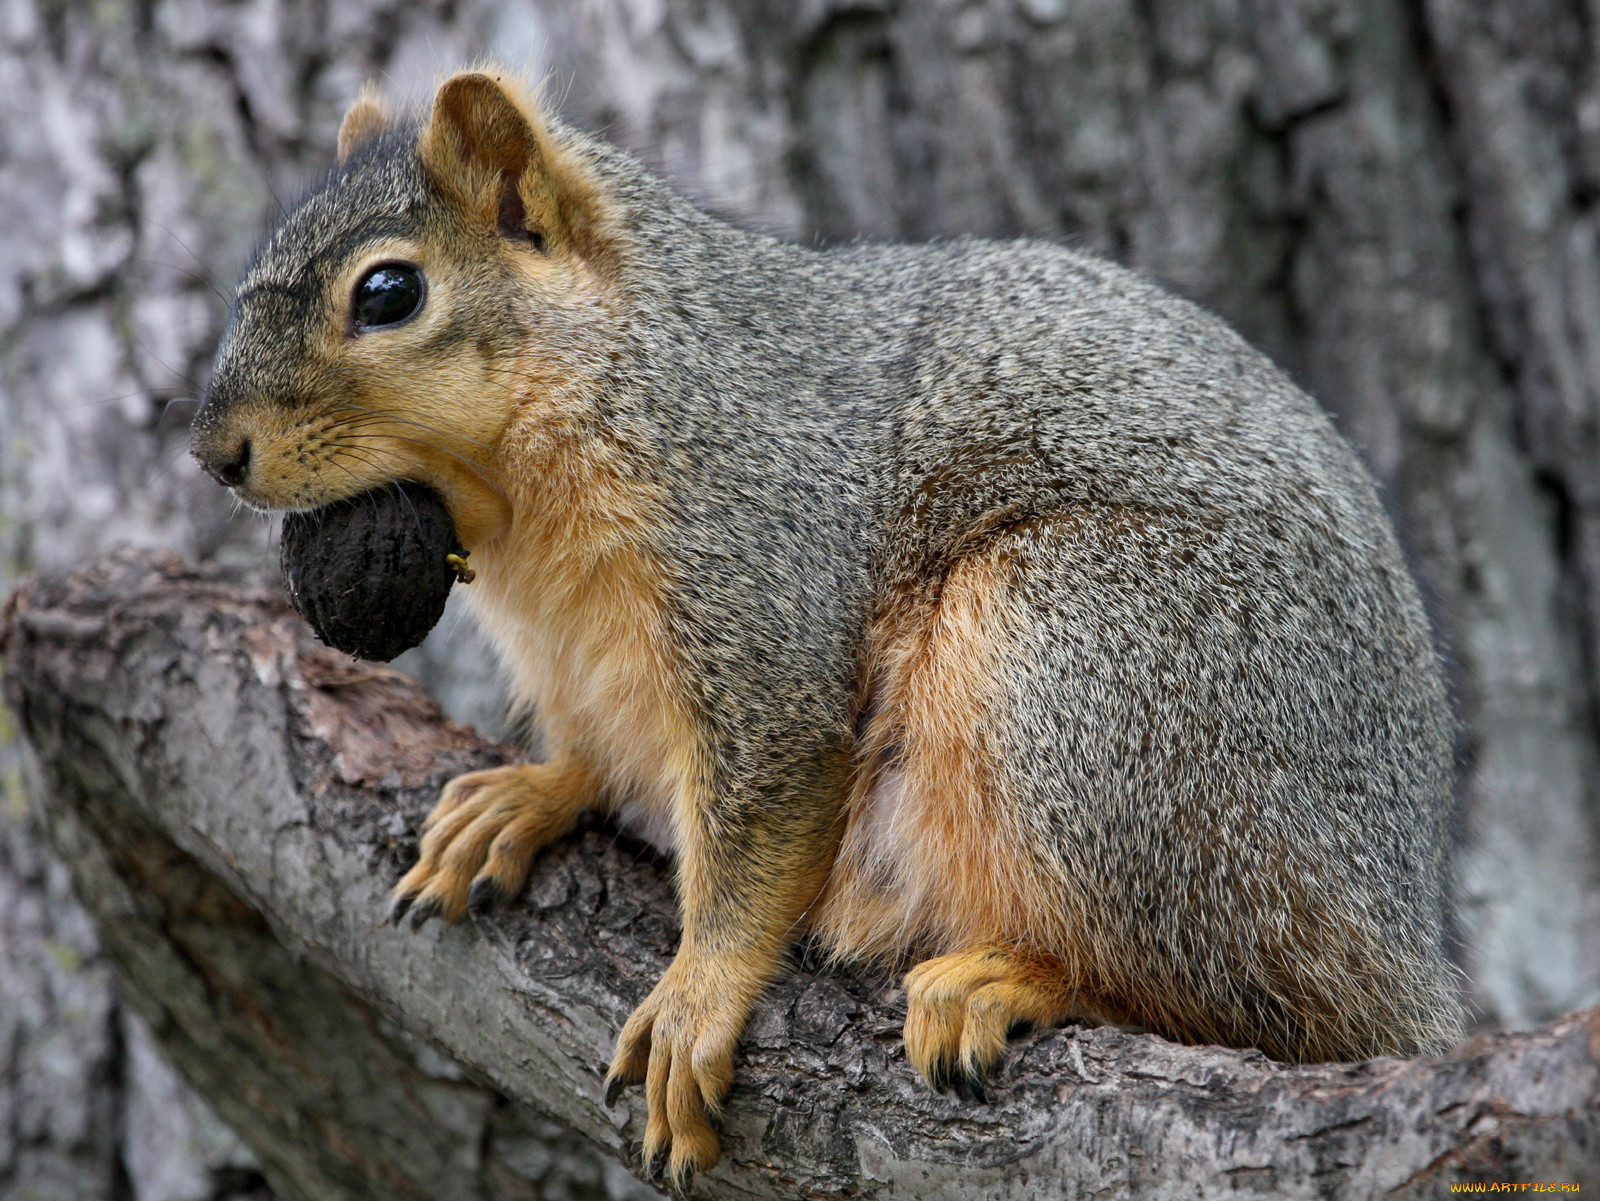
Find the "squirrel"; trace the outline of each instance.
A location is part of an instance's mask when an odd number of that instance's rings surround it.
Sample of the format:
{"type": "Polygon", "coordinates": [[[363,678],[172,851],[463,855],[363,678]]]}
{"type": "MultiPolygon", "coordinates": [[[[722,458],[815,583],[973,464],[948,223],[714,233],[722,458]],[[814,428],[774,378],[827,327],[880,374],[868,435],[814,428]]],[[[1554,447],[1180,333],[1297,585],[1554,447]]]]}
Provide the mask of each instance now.
{"type": "Polygon", "coordinates": [[[339,129],[337,166],[267,238],[243,277],[191,444],[203,467],[252,507],[307,510],[395,481],[424,482],[442,495],[477,574],[469,599],[548,741],[548,761],[473,772],[450,782],[424,826],[418,862],[395,886],[395,914],[450,919],[520,892],[535,854],[593,808],[672,853],[683,927],[677,958],[620,1031],[605,1090],[646,1083],[645,1159],[681,1179],[720,1157],[714,1125],[749,1013],[802,937],[834,960],[906,968],[905,1056],[933,1087],[975,1093],[1016,1027],[1087,1019],[1304,1062],[1441,1052],[1461,1035],[1464,1016],[1444,947],[1454,725],[1427,617],[1369,475],[1319,407],[1219,319],[1111,263],[1042,241],[804,247],[738,228],[706,214],[625,152],[564,124],[518,79],[490,67],[450,75],[421,117],[397,116],[365,89],[339,129]]]}

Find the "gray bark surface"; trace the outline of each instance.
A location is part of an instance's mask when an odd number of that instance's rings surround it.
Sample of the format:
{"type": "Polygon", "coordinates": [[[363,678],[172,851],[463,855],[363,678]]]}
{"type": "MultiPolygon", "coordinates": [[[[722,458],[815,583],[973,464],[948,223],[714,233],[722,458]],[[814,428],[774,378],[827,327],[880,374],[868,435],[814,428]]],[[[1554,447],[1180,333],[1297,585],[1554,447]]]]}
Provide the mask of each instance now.
{"type": "MultiPolygon", "coordinates": [[[[265,221],[330,159],[338,118],[362,81],[377,78],[394,97],[422,100],[438,73],[487,53],[549,80],[549,98],[571,121],[631,146],[709,206],[797,239],[1022,234],[1066,239],[1141,270],[1222,313],[1331,409],[1372,465],[1431,596],[1463,723],[1459,871],[1460,956],[1480,1028],[1527,1027],[1600,998],[1600,93],[1600,14],[1592,0],[1092,0],[339,0],[112,0],[82,5],[10,0],[0,12],[0,592],[30,570],[63,571],[125,541],[236,563],[270,558],[270,525],[233,512],[183,453],[184,427],[225,318],[229,289],[265,221]]],[[[16,737],[0,713],[0,1197],[219,1201],[265,1188],[248,1155],[153,1055],[141,1019],[123,1004],[102,943],[109,931],[74,908],[67,875],[26,806],[16,737]]],[[[404,665],[464,721],[502,731],[495,674],[469,628],[453,615],[404,665]]],[[[591,1164],[572,1187],[603,1187],[591,1164]]]]}
{"type": "MultiPolygon", "coordinates": [[[[638,1090],[613,1112],[600,1102],[603,1069],[616,1030],[669,962],[677,936],[666,867],[604,827],[588,827],[539,859],[522,904],[455,928],[393,929],[383,921],[385,892],[413,852],[416,826],[449,775],[505,761],[506,752],[452,723],[407,679],[316,646],[273,585],[147,553],[121,553],[71,577],[36,580],[18,595],[9,624],[6,687],[45,776],[45,821],[138,1006],[167,1050],[254,1147],[267,1177],[287,1196],[458,1198],[531,1194],[522,1151],[551,1124],[622,1159],[643,1131],[638,1090]],[[420,1055],[406,1031],[448,1056],[420,1055]]],[[[902,1196],[952,1198],[1436,1196],[1453,1181],[1592,1181],[1600,1171],[1600,1009],[1576,1014],[1532,1033],[1483,1036],[1442,1059],[1281,1068],[1257,1052],[1185,1047],[1108,1028],[1037,1032],[1012,1046],[983,1106],[931,1093],[904,1061],[897,1033],[904,1005],[892,983],[796,966],[757,1008],[723,1118],[725,1159],[696,1183],[703,1197],[902,1196]]]]}

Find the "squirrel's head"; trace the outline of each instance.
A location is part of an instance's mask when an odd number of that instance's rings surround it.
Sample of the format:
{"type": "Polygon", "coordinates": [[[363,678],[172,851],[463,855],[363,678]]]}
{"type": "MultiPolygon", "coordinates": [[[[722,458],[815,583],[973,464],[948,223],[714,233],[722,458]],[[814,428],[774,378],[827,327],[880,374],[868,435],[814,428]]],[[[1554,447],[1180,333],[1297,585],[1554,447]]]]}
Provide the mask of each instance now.
{"type": "Polygon", "coordinates": [[[468,548],[504,530],[512,510],[501,462],[507,430],[532,415],[549,426],[576,419],[582,396],[603,371],[612,221],[580,138],[556,138],[532,98],[497,74],[473,71],[452,76],[440,87],[424,122],[396,123],[370,93],[359,98],[340,127],[338,167],[270,234],[241,282],[204,405],[192,424],[191,449],[206,471],[247,503],[261,509],[312,509],[400,479],[426,483],[441,493],[468,548]]]}

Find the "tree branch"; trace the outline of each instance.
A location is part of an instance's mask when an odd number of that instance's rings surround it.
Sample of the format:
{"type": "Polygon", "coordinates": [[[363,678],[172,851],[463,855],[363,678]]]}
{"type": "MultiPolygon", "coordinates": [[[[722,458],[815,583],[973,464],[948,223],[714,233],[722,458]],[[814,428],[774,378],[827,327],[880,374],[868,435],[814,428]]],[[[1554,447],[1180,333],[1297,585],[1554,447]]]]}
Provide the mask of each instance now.
{"type": "MultiPolygon", "coordinates": [[[[121,552],[69,578],[31,581],[13,600],[3,635],[7,692],[36,755],[43,817],[132,992],[175,1061],[257,1150],[280,1191],[312,1198],[526,1196],[544,1146],[600,1148],[622,1162],[643,1131],[637,1091],[610,1113],[600,1102],[602,1073],[617,1030],[669,962],[677,934],[668,868],[602,824],[591,824],[541,857],[520,903],[456,928],[392,929],[383,922],[386,889],[414,853],[416,829],[446,779],[510,755],[452,724],[406,679],[316,646],[273,584],[142,552],[121,552]]],[[[1600,1172],[1600,1009],[1573,1015],[1534,1032],[1481,1037],[1443,1059],[1281,1068],[1255,1052],[1178,1047],[1150,1035],[1068,1027],[1015,1041],[983,1106],[932,1094],[905,1064],[898,1035],[904,1001],[891,982],[811,970],[801,964],[761,1002],[745,1039],[723,1122],[724,1160],[695,1185],[704,1197],[911,1196],[922,1198],[1236,1195],[1430,1197],[1450,1180],[1595,1182],[1600,1172]]]]}

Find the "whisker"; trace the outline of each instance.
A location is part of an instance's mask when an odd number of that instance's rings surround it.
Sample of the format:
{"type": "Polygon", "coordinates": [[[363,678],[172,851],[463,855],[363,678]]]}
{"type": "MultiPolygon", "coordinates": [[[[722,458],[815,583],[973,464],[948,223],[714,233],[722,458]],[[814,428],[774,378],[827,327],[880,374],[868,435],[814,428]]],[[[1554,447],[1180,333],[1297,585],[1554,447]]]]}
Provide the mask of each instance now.
{"type": "Polygon", "coordinates": [[[414,503],[404,489],[400,485],[399,481],[391,481],[390,486],[404,502],[411,513],[416,530],[420,533],[422,529],[422,521],[414,503]]]}
{"type": "Polygon", "coordinates": [[[147,256],[135,256],[134,262],[163,268],[178,273],[193,282],[202,285],[214,294],[226,305],[230,303],[228,298],[212,279],[183,266],[147,256]]]}
{"type": "MultiPolygon", "coordinates": [[[[202,403],[201,399],[193,397],[172,397],[160,403],[161,407],[156,419],[156,425],[159,426],[166,418],[174,405],[198,405],[202,403]]],[[[192,420],[192,414],[184,421],[192,420]]]]}
{"type": "MultiPolygon", "coordinates": [[[[340,421],[338,428],[362,429],[388,421],[411,426],[444,440],[457,437],[427,423],[393,411],[371,409],[348,402],[340,402],[342,408],[366,414],[364,418],[353,421],[340,421]]],[[[389,432],[387,436],[421,445],[453,458],[472,471],[477,478],[503,498],[503,494],[491,478],[500,474],[497,468],[479,462],[438,443],[397,433],[389,432]]],[[[459,440],[478,447],[497,458],[498,453],[494,448],[474,439],[460,438],[459,440]]]]}
{"type": "MultiPolygon", "coordinates": [[[[379,512],[377,493],[395,487],[395,481],[390,480],[385,482],[378,487],[366,487],[360,495],[370,506],[375,514],[379,512]]],[[[330,459],[328,464],[342,470],[354,481],[359,484],[365,482],[351,470],[347,465],[336,460],[330,459]]]]}
{"type": "Polygon", "coordinates": [[[398,411],[373,409],[346,401],[339,401],[340,407],[372,416],[386,418],[402,424],[410,425],[440,437],[460,441],[477,447],[491,454],[496,454],[495,448],[471,438],[467,438],[439,428],[398,411]]]}
{"type": "MultiPolygon", "coordinates": [[[[150,225],[164,233],[193,259],[199,269],[195,277],[213,291],[225,305],[231,304],[231,300],[221,289],[219,281],[207,268],[205,262],[171,227],[159,222],[151,221],[150,225]]],[[[173,265],[173,269],[178,270],[182,269],[173,265]]]]}
{"type": "Polygon", "coordinates": [[[70,412],[94,408],[102,406],[120,403],[131,398],[150,396],[149,390],[140,386],[123,393],[74,402],[56,406],[56,411],[63,412],[70,412]]]}
{"type": "Polygon", "coordinates": [[[144,341],[135,332],[132,336],[133,341],[145,355],[163,369],[175,380],[188,389],[194,389],[193,381],[182,373],[176,370],[154,353],[144,341]]]}
{"type": "MultiPolygon", "coordinates": [[[[175,471],[184,458],[188,458],[188,446],[184,444],[166,448],[154,457],[153,464],[158,465],[169,471],[175,471]]],[[[196,473],[201,472],[197,462],[193,464],[196,473]]]]}
{"type": "MultiPolygon", "coordinates": [[[[414,503],[401,486],[401,480],[391,479],[383,486],[394,490],[403,499],[410,510],[416,527],[420,533],[422,527],[422,521],[414,503]]],[[[380,466],[378,462],[362,455],[361,448],[342,447],[343,452],[377,470],[380,466]]],[[[361,479],[345,465],[334,459],[328,459],[328,463],[343,470],[359,483],[361,479]]],[[[437,491],[441,491],[438,478],[430,474],[430,479],[426,482],[437,491]]],[[[375,493],[379,489],[368,489],[375,493]]]]}
{"type": "MultiPolygon", "coordinates": [[[[499,472],[468,457],[424,439],[391,432],[385,435],[398,441],[420,445],[456,460],[496,495],[505,500],[505,495],[498,481],[499,472]]],[[[343,449],[361,444],[348,442],[331,437],[325,437],[325,444],[343,449]]]]}
{"type": "MultiPolygon", "coordinates": [[[[382,473],[383,463],[378,459],[364,452],[364,448],[356,447],[339,447],[343,454],[370,468],[376,473],[382,473]]],[[[340,467],[354,478],[360,479],[344,464],[330,458],[327,462],[340,467]]]]}

